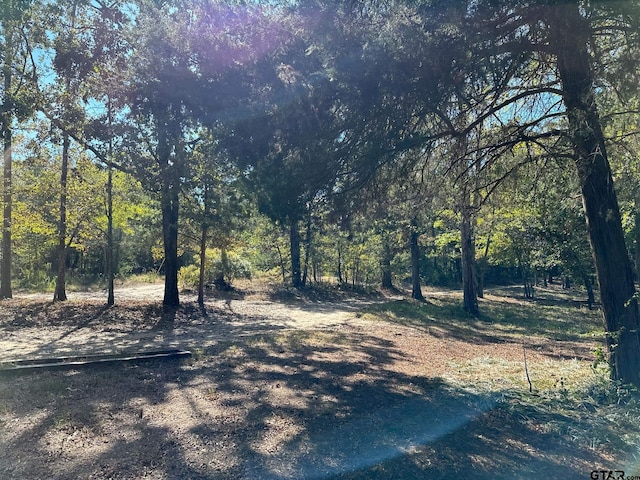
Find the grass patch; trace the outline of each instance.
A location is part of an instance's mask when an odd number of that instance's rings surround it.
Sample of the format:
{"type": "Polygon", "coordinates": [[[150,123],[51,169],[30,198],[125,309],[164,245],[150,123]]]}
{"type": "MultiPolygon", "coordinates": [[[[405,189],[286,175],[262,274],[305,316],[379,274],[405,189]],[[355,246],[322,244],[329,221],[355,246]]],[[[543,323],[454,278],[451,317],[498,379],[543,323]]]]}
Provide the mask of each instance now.
{"type": "MultiPolygon", "coordinates": [[[[318,330],[293,330],[280,333],[253,336],[245,340],[242,344],[252,348],[261,348],[275,350],[279,351],[283,349],[291,351],[296,351],[300,349],[311,347],[320,347],[330,345],[347,345],[350,341],[344,334],[340,334],[318,330]]],[[[226,351],[230,353],[239,349],[238,345],[234,344],[226,351]]]]}
{"type": "MultiPolygon", "coordinates": [[[[498,398],[498,407],[507,417],[517,419],[531,430],[570,439],[577,445],[594,450],[609,452],[613,456],[637,456],[640,447],[640,395],[637,391],[611,381],[602,348],[594,348],[592,361],[587,360],[550,358],[540,362],[529,362],[528,368],[533,390],[530,394],[523,361],[511,361],[486,355],[470,359],[451,360],[450,369],[443,378],[448,384],[472,394],[498,398]]],[[[372,321],[383,321],[414,328],[428,333],[436,331],[470,344],[476,344],[490,338],[499,342],[528,343],[536,338],[583,344],[601,340],[604,335],[601,312],[589,309],[569,292],[556,291],[549,289],[541,292],[541,299],[526,300],[493,293],[480,300],[480,315],[477,319],[463,311],[461,294],[457,292],[429,295],[426,303],[402,300],[373,305],[363,311],[361,317],[372,321]]]]}
{"type": "Polygon", "coordinates": [[[297,330],[295,331],[290,331],[279,334],[274,337],[274,341],[280,346],[287,348],[294,351],[303,347],[317,347],[329,345],[346,345],[349,339],[344,335],[325,331],[303,330],[297,330]]]}
{"type": "MultiPolygon", "coordinates": [[[[540,303],[535,301],[512,301],[504,297],[488,296],[487,300],[482,302],[480,319],[493,325],[497,328],[510,333],[521,335],[539,335],[560,340],[574,340],[597,337],[602,337],[604,333],[601,313],[573,303],[557,304],[540,303]]],[[[562,298],[557,299],[560,303],[562,298]]]]}
{"type": "Polygon", "coordinates": [[[640,448],[640,396],[636,390],[630,389],[610,380],[608,368],[601,366],[579,377],[563,377],[547,389],[532,395],[512,392],[507,392],[503,405],[510,413],[521,417],[523,422],[536,429],[570,438],[579,445],[607,451],[617,455],[623,454],[636,456],[640,448]]]}
{"type": "Polygon", "coordinates": [[[439,296],[431,296],[426,303],[422,303],[408,300],[398,300],[372,305],[363,310],[360,317],[376,321],[380,320],[421,329],[436,326],[448,331],[455,338],[467,338],[471,341],[479,334],[521,337],[534,335],[557,340],[574,341],[585,339],[603,339],[604,333],[601,312],[594,310],[590,310],[557,292],[551,302],[547,297],[538,301],[526,301],[495,295],[488,295],[480,301],[480,314],[477,318],[468,314],[462,307],[462,299],[460,294],[451,294],[439,296]]]}
{"type": "MultiPolygon", "coordinates": [[[[640,400],[635,392],[609,381],[606,363],[593,367],[595,344],[590,336],[601,331],[599,315],[560,294],[533,302],[494,293],[481,301],[482,316],[475,318],[463,311],[459,292],[429,295],[427,304],[406,300],[372,304],[359,316],[372,323],[362,326],[358,321],[346,328],[318,330],[281,330],[250,336],[223,336],[213,345],[198,347],[194,341],[191,358],[179,363],[155,362],[8,377],[0,392],[0,428],[20,436],[20,444],[5,443],[7,463],[29,457],[34,466],[22,465],[17,478],[37,478],[54,467],[67,478],[114,475],[138,478],[153,476],[243,478],[243,465],[256,460],[256,444],[264,449],[265,468],[276,462],[302,459],[313,450],[338,464],[342,459],[363,458],[375,447],[416,439],[408,452],[352,472],[333,476],[361,480],[400,478],[540,478],[579,478],[598,466],[621,466],[640,451],[640,400]],[[563,352],[581,350],[580,360],[548,354],[559,343],[542,339],[564,339],[563,352]],[[528,368],[534,391],[529,394],[522,356],[522,342],[532,349],[528,368]],[[462,417],[472,412],[471,421],[435,436],[438,426],[462,417]],[[80,459],[96,454],[95,445],[101,446],[99,455],[73,471],[70,451],[80,459]],[[21,434],[16,417],[35,427],[21,434]],[[411,331],[385,324],[369,327],[379,321],[410,327],[411,331]],[[237,465],[241,467],[220,473],[220,465],[237,465]],[[53,448],[39,443],[42,437],[52,442],[53,448]],[[108,463],[114,466],[111,471],[98,470],[108,463]]],[[[162,315],[154,306],[134,311],[153,323],[162,315]]],[[[55,316],[68,320],[79,309],[68,305],[55,316]]],[[[180,315],[199,319],[200,309],[180,309],[180,315]]],[[[289,478],[305,478],[303,469],[291,474],[289,478]]],[[[110,312],[129,315],[124,307],[110,312]]],[[[85,325],[80,319],[63,324],[85,325]]]]}

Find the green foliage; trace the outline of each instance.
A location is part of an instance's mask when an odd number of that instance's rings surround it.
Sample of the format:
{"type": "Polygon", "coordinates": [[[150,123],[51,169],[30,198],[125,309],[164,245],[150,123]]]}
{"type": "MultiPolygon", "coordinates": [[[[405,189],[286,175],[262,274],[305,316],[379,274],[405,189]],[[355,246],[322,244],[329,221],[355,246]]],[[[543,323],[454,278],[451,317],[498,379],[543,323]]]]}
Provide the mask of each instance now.
{"type": "Polygon", "coordinates": [[[605,364],[603,365],[608,365],[608,359],[603,346],[599,345],[593,352],[594,356],[594,368],[598,368],[600,365],[605,364]]]}
{"type": "MultiPolygon", "coordinates": [[[[15,277],[18,286],[24,288],[49,289],[54,270],[59,202],[59,177],[60,159],[53,145],[20,139],[14,167],[13,237],[14,241],[15,277]],[[22,155],[22,150],[29,155],[22,155]]],[[[91,161],[87,154],[72,148],[68,190],[67,219],[71,274],[74,278],[100,279],[104,269],[104,256],[106,224],[105,200],[106,171],[91,161]]],[[[114,172],[114,221],[116,258],[119,262],[117,273],[157,269],[162,261],[162,256],[155,265],[150,251],[157,241],[160,231],[157,211],[150,198],[136,181],[122,172],[114,172]]],[[[36,128],[43,127],[36,123],[36,128]]]]}
{"type": "Polygon", "coordinates": [[[178,280],[181,288],[186,289],[196,289],[199,284],[199,266],[191,264],[191,265],[181,267],[178,273],[178,280]]]}
{"type": "Polygon", "coordinates": [[[603,360],[594,367],[594,374],[584,379],[580,382],[575,390],[575,395],[583,401],[587,401],[597,405],[614,405],[624,403],[630,399],[630,391],[622,387],[619,383],[612,380],[609,365],[603,360]]]}
{"type": "MultiPolygon", "coordinates": [[[[477,257],[509,281],[519,269],[528,277],[553,268],[581,279],[594,276],[572,166],[568,161],[561,104],[547,105],[559,86],[550,56],[514,55],[505,37],[483,40],[489,11],[498,23],[511,15],[508,2],[481,2],[467,12],[468,1],[442,7],[442,2],[390,3],[383,10],[365,1],[361,9],[331,4],[335,17],[307,20],[307,12],[294,6],[289,11],[224,4],[174,6],[166,2],[139,2],[134,9],[118,3],[98,10],[87,5],[56,1],[30,11],[28,1],[5,4],[3,44],[10,40],[5,23],[17,21],[40,55],[36,79],[29,63],[19,79],[23,87],[12,101],[40,107],[69,128],[76,140],[69,192],[70,265],[79,275],[96,276],[101,272],[106,224],[103,194],[106,173],[97,164],[112,146],[112,160],[126,172],[115,171],[115,225],[119,274],[161,269],[166,263],[157,193],[179,194],[180,213],[180,253],[190,261],[203,226],[209,229],[208,245],[242,252],[254,269],[289,277],[291,255],[285,229],[292,219],[299,220],[303,237],[306,216],[310,216],[309,279],[376,285],[381,275],[381,258],[388,248],[394,279],[409,279],[410,263],[406,250],[410,219],[419,216],[422,277],[431,284],[456,286],[460,280],[459,189],[466,181],[485,203],[477,206],[476,247],[477,257]],[[465,128],[465,121],[515,95],[524,97],[467,129],[469,158],[459,158],[449,135],[465,128]],[[527,97],[526,88],[542,79],[549,91],[527,97]],[[504,47],[504,53],[486,56],[488,44],[504,47]],[[253,218],[257,209],[276,222],[253,218]],[[113,107],[114,117],[107,121],[106,103],[113,107]],[[552,112],[540,121],[535,118],[542,111],[552,112]],[[28,87],[40,79],[40,92],[28,87]],[[80,144],[95,155],[81,154],[80,144]],[[154,194],[145,193],[138,181],[154,194]]],[[[17,158],[14,215],[15,273],[24,284],[45,285],[54,265],[58,186],[57,159],[61,123],[44,124],[38,120],[17,158]]],[[[608,116],[622,105],[604,88],[598,99],[606,116],[607,135],[619,140],[613,152],[626,163],[615,168],[627,178],[622,188],[624,225],[628,241],[637,241],[637,168],[636,115],[608,116]]],[[[611,85],[633,56],[623,39],[613,32],[596,40],[621,47],[601,49],[609,61],[598,74],[611,85]]],[[[603,19],[621,23],[623,18],[597,4],[603,19]]],[[[524,1],[514,15],[540,13],[524,1]]],[[[618,76],[628,88],[635,75],[618,76]]],[[[22,44],[15,59],[30,52],[22,44]]]]}
{"type": "MultiPolygon", "coordinates": [[[[227,252],[225,258],[220,249],[207,249],[207,257],[205,265],[205,284],[210,286],[214,284],[218,278],[222,278],[230,284],[236,279],[251,279],[253,273],[251,265],[243,256],[241,252],[233,251],[227,252]]],[[[200,270],[198,264],[190,264],[180,268],[178,276],[180,284],[182,288],[196,289],[199,283],[199,274],[200,270]]],[[[196,263],[198,258],[193,258],[196,263]]]]}
{"type": "Polygon", "coordinates": [[[267,272],[272,273],[275,278],[281,280],[289,274],[289,259],[288,240],[283,230],[276,225],[263,215],[254,215],[245,223],[244,230],[240,237],[240,241],[245,245],[244,256],[255,269],[261,272],[267,272]]]}
{"type": "Polygon", "coordinates": [[[482,305],[482,312],[479,318],[475,318],[466,313],[458,301],[459,291],[445,296],[439,295],[428,298],[428,303],[411,302],[406,300],[389,302],[368,307],[364,312],[374,319],[379,317],[392,322],[427,330],[432,327],[442,328],[453,335],[465,338],[473,338],[484,333],[495,335],[502,335],[520,341],[528,335],[535,335],[571,341],[584,339],[603,338],[603,333],[599,312],[591,311],[571,300],[567,293],[559,293],[553,290],[540,289],[538,303],[507,300],[513,297],[513,289],[494,290],[495,295],[502,298],[486,300],[482,305]]]}

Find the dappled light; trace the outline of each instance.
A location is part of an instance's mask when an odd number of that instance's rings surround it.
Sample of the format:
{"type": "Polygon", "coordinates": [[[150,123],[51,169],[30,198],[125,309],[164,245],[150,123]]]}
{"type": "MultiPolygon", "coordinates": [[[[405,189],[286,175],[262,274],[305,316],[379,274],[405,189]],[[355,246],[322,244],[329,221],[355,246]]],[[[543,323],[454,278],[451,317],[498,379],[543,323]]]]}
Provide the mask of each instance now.
{"type": "MultiPolygon", "coordinates": [[[[0,326],[9,335],[44,327],[43,319],[51,318],[52,345],[69,337],[79,351],[103,338],[103,347],[138,349],[175,340],[192,351],[190,358],[18,373],[0,372],[0,421],[4,427],[0,463],[4,475],[20,478],[75,478],[85,476],[135,478],[344,479],[447,478],[454,475],[492,479],[496,469],[510,476],[573,475],[620,459],[613,454],[630,450],[633,440],[616,439],[616,422],[593,417],[592,412],[607,407],[607,386],[597,386],[590,359],[567,356],[585,347],[579,333],[559,345],[551,341],[555,328],[540,309],[539,330],[526,337],[530,374],[535,390],[529,395],[523,375],[521,332],[496,329],[488,336],[489,319],[472,320],[456,310],[455,294],[431,292],[428,303],[360,297],[361,308],[343,310],[343,299],[324,301],[323,312],[333,311],[342,321],[311,324],[300,316],[315,317],[314,300],[290,299],[289,320],[277,317],[281,304],[248,295],[226,307],[225,300],[211,301],[202,309],[191,303],[171,311],[171,322],[165,309],[138,302],[108,310],[84,302],[85,321],[75,314],[75,305],[43,304],[32,299],[4,311],[0,326]],[[241,312],[254,311],[245,322],[241,312]],[[81,328],[93,332],[92,337],[81,333],[81,328]]],[[[509,299],[495,293],[483,301],[501,318],[507,316],[509,299]]],[[[35,356],[49,352],[47,342],[33,352],[35,356]]],[[[569,316],[577,306],[557,306],[569,316]]]]}
{"type": "Polygon", "coordinates": [[[640,1],[570,0],[383,0],[334,1],[0,0],[0,212],[0,479],[221,480],[528,478],[640,478],[640,166],[640,69],[640,1]]]}

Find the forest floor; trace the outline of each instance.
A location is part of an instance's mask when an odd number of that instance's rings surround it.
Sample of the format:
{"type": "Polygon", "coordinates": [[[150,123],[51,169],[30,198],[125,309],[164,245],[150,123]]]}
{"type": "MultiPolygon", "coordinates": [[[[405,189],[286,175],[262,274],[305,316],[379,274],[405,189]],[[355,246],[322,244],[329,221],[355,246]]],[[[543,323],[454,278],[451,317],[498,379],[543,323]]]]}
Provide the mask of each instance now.
{"type": "Polygon", "coordinates": [[[47,296],[21,294],[0,304],[0,456],[0,479],[304,479],[593,478],[592,471],[624,471],[627,477],[640,475],[640,400],[637,393],[607,383],[605,368],[593,366],[603,337],[600,313],[586,308],[576,292],[540,288],[536,301],[523,300],[514,289],[492,290],[480,303],[481,317],[469,317],[460,309],[460,292],[426,290],[427,303],[409,301],[400,294],[358,294],[331,289],[313,290],[301,294],[248,282],[232,292],[212,295],[201,308],[192,294],[184,294],[181,308],[166,310],[161,307],[162,285],[134,285],[116,291],[116,306],[105,308],[103,291],[71,293],[69,302],[52,304],[47,296]],[[129,354],[170,348],[191,350],[190,358],[102,364],[82,367],[10,371],[11,361],[97,354],[129,354]]]}

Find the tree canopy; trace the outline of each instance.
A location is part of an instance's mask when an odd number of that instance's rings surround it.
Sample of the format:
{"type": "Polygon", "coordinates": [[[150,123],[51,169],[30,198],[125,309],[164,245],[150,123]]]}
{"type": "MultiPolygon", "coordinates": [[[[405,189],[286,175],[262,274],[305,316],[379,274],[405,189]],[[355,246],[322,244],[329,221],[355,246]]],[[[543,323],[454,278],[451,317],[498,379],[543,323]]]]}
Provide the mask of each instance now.
{"type": "Polygon", "coordinates": [[[4,1],[0,21],[2,75],[0,119],[4,144],[3,227],[0,297],[11,297],[11,281],[41,283],[56,274],[55,300],[65,300],[66,269],[88,271],[108,279],[112,304],[114,275],[127,264],[129,273],[153,269],[165,275],[164,306],[178,306],[180,272],[199,260],[199,293],[204,295],[207,248],[220,248],[223,276],[240,257],[250,259],[300,289],[327,276],[345,285],[379,281],[387,287],[410,280],[415,298],[422,298],[420,282],[444,282],[463,287],[465,310],[477,316],[485,283],[498,280],[523,282],[526,297],[534,296],[536,281],[562,274],[585,286],[590,307],[595,304],[594,283],[598,286],[614,378],[640,385],[640,324],[634,282],[640,257],[640,197],[636,183],[640,9],[638,1],[447,0],[335,2],[326,0],[273,3],[202,0],[194,1],[54,0],[50,2],[4,1]]]}

